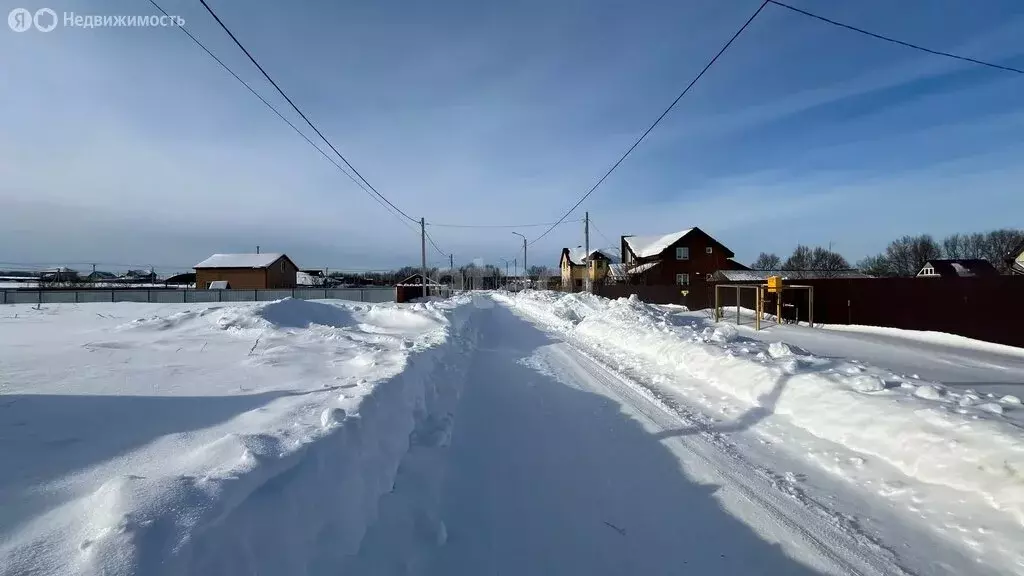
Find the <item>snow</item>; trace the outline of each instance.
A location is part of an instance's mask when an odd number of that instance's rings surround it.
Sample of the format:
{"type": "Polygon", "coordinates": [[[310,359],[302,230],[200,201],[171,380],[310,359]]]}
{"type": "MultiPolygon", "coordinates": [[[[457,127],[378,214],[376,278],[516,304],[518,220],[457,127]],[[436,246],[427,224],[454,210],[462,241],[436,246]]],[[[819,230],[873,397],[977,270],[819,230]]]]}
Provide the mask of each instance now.
{"type": "Polygon", "coordinates": [[[858,325],[818,325],[815,327],[836,331],[853,332],[911,340],[953,348],[995,353],[995,354],[1012,355],[1024,358],[1024,348],[1016,347],[973,339],[958,335],[940,332],[910,330],[886,327],[858,325]]]}
{"type": "Polygon", "coordinates": [[[661,261],[652,261],[627,268],[627,274],[639,274],[645,272],[650,269],[658,265],[661,261]]]}
{"type": "MultiPolygon", "coordinates": [[[[759,332],[709,320],[703,313],[581,294],[527,291],[515,296],[479,293],[408,304],[291,300],[238,304],[160,304],[13,305],[0,309],[0,509],[0,574],[410,574],[426,576],[492,574],[1003,574],[1024,572],[1021,467],[1020,399],[929,380],[863,359],[899,359],[908,348],[929,362],[952,353],[950,347],[874,335],[778,326],[759,332]]],[[[1015,357],[962,349],[955,356],[985,360],[955,368],[957,376],[995,374],[1015,357]]]]}
{"type": "Polygon", "coordinates": [[[406,305],[291,300],[230,306],[130,304],[7,306],[0,320],[0,365],[4,366],[0,400],[0,433],[5,451],[0,474],[0,574],[296,574],[324,572],[324,566],[341,567],[358,550],[364,534],[377,517],[378,500],[392,488],[397,469],[410,451],[410,438],[444,420],[458,394],[460,365],[470,333],[468,297],[441,303],[406,305]]]}
{"type": "MultiPolygon", "coordinates": [[[[902,503],[923,517],[933,513],[936,520],[929,528],[949,538],[956,538],[960,528],[973,529],[989,537],[971,537],[972,548],[982,550],[1019,571],[1024,565],[1024,546],[1009,539],[1008,532],[992,534],[992,525],[1020,527],[1024,520],[1024,436],[1013,417],[1016,406],[989,401],[975,404],[978,395],[857,361],[856,346],[850,347],[847,358],[812,354],[812,337],[806,349],[778,338],[780,333],[763,336],[771,342],[752,339],[753,330],[741,330],[741,337],[712,337],[722,325],[711,322],[703,313],[672,312],[631,299],[605,300],[586,295],[525,292],[510,301],[521,311],[622,369],[633,371],[656,382],[658,391],[727,415],[747,409],[750,416],[740,418],[735,425],[761,431],[763,438],[801,438],[813,454],[846,454],[875,464],[857,467],[820,462],[824,468],[867,485],[898,485],[912,487],[913,500],[904,500],[908,490],[879,490],[878,494],[902,503]]],[[[791,327],[811,334],[816,331],[803,327],[791,327]]],[[[959,350],[960,356],[970,356],[972,350],[959,350]]]]}
{"type": "Polygon", "coordinates": [[[215,254],[203,261],[195,265],[194,268],[266,268],[285,255],[280,253],[243,253],[241,254],[215,254]]]}
{"type": "MultiPolygon", "coordinates": [[[[570,261],[574,264],[583,264],[587,258],[588,254],[585,249],[572,249],[570,252],[570,261]]],[[[602,255],[606,258],[613,262],[617,259],[610,255],[613,253],[611,249],[592,249],[589,254],[592,257],[598,254],[602,255]]]]}
{"type": "Polygon", "coordinates": [[[637,258],[644,258],[656,256],[661,253],[667,248],[691,232],[693,228],[662,235],[648,236],[631,236],[625,237],[625,241],[637,258]]]}

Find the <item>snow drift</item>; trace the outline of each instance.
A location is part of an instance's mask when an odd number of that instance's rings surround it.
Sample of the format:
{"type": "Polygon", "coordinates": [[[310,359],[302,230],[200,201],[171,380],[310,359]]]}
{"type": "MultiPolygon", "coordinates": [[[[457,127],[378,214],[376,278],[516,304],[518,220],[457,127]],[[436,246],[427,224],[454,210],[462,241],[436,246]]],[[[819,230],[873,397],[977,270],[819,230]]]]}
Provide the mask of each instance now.
{"type": "Polygon", "coordinates": [[[999,414],[1020,408],[1015,398],[984,400],[970,391],[956,392],[941,385],[904,377],[852,360],[816,357],[783,342],[767,344],[741,337],[733,325],[712,322],[698,313],[678,316],[631,298],[611,301],[587,294],[562,294],[550,292],[526,292],[510,299],[519,309],[561,331],[597,353],[617,363],[652,366],[665,373],[695,377],[752,406],[765,408],[816,436],[888,462],[910,478],[978,494],[993,507],[1024,523],[1024,439],[1019,428],[999,414]]]}
{"type": "MultiPolygon", "coordinates": [[[[433,471],[441,465],[424,465],[422,460],[442,458],[468,357],[475,338],[470,299],[410,305],[285,301],[241,306],[118,304],[9,308],[14,314],[0,326],[0,338],[24,344],[0,348],[10,382],[1,390],[0,403],[18,415],[0,422],[6,463],[0,474],[4,513],[0,521],[0,574],[317,574],[341,572],[356,559],[366,532],[378,520],[382,498],[393,490],[400,469],[433,471]]],[[[444,528],[425,500],[413,499],[400,506],[388,505],[388,514],[410,517],[419,530],[410,537],[436,542],[444,528]]]]}

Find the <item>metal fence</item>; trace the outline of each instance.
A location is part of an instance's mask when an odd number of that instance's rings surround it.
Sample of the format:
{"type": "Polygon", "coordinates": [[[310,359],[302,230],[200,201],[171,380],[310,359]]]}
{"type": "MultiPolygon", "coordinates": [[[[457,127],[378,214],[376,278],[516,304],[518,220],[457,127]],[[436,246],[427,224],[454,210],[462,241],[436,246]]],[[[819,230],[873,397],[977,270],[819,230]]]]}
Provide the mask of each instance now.
{"type": "Polygon", "coordinates": [[[0,290],[0,304],[44,304],[67,303],[123,302],[160,303],[201,303],[269,301],[291,298],[308,300],[313,299],[335,299],[374,303],[395,301],[395,289],[390,287],[366,287],[362,288],[306,288],[284,289],[246,290],[229,289],[223,290],[165,289],[96,289],[74,290],[0,290]]]}

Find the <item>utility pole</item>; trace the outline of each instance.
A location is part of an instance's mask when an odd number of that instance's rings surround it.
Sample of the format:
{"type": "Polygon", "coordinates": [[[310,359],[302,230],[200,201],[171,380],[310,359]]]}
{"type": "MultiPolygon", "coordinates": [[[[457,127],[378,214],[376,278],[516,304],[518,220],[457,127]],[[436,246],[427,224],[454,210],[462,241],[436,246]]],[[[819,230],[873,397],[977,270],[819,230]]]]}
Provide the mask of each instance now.
{"type": "Polygon", "coordinates": [[[527,240],[526,236],[517,232],[511,232],[514,234],[523,238],[524,267],[524,290],[526,287],[528,278],[527,255],[527,240]]]}
{"type": "Polygon", "coordinates": [[[256,247],[256,254],[260,254],[260,247],[258,244],[256,247]]]}
{"type": "Polygon", "coordinates": [[[422,297],[427,297],[427,275],[426,252],[425,218],[421,218],[421,269],[422,291],[422,297]]]}
{"type": "Polygon", "coordinates": [[[585,269],[585,288],[586,292],[593,293],[590,260],[589,228],[589,214],[588,210],[585,214],[585,255],[584,259],[585,269]]]}
{"type": "MultiPolygon", "coordinates": [[[[449,254],[449,264],[450,262],[449,270],[450,286],[450,290],[454,289],[454,273],[453,258],[453,254],[449,254]]],[[[449,295],[451,295],[450,293],[449,291],[449,295]]]]}

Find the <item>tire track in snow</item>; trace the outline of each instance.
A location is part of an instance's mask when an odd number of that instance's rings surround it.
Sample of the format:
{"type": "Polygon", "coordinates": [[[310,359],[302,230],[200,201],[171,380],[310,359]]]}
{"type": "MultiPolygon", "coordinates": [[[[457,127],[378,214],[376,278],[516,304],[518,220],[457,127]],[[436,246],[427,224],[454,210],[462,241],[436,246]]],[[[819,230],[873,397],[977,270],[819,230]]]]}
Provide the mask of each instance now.
{"type": "Polygon", "coordinates": [[[552,364],[561,363],[569,374],[584,374],[589,377],[582,380],[597,392],[611,397],[641,416],[660,433],[669,434],[680,426],[695,429],[696,433],[689,435],[675,435],[665,439],[665,445],[683,452],[682,460],[697,461],[706,472],[721,480],[723,487],[734,491],[753,507],[753,514],[770,521],[756,523],[762,526],[774,524],[807,545],[796,547],[812,549],[839,573],[866,576],[888,574],[905,575],[910,573],[900,566],[894,553],[858,529],[854,520],[836,514],[826,506],[810,498],[791,482],[769,470],[750,463],[720,434],[708,431],[707,426],[684,409],[670,407],[643,384],[631,380],[608,367],[578,346],[565,342],[550,348],[561,361],[551,358],[552,364]]]}

